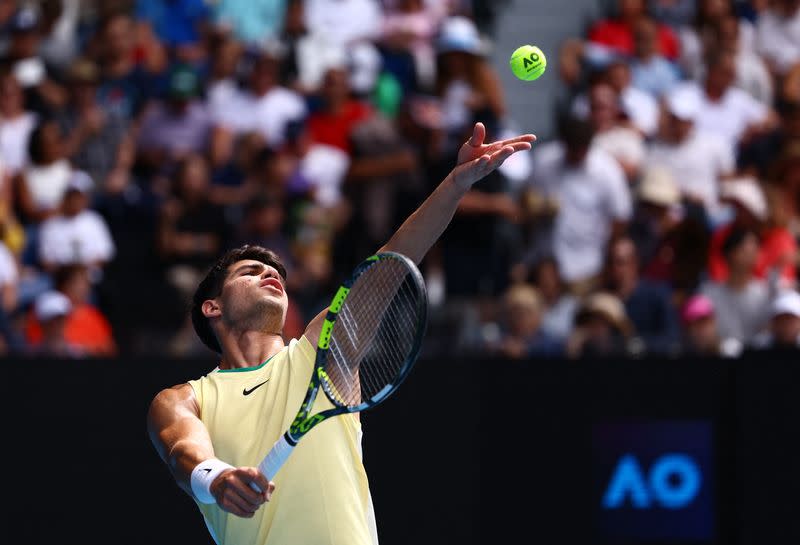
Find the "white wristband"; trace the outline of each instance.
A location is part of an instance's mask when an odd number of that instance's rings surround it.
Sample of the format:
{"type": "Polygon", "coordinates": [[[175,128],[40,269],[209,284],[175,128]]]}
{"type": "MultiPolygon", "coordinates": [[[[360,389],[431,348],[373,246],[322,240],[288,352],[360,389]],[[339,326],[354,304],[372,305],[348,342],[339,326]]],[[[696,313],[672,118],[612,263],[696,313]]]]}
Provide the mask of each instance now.
{"type": "Polygon", "coordinates": [[[222,472],[228,469],[233,469],[233,466],[215,458],[211,458],[200,463],[193,469],[190,480],[191,490],[198,501],[205,504],[212,504],[217,501],[210,492],[210,485],[222,472]]]}

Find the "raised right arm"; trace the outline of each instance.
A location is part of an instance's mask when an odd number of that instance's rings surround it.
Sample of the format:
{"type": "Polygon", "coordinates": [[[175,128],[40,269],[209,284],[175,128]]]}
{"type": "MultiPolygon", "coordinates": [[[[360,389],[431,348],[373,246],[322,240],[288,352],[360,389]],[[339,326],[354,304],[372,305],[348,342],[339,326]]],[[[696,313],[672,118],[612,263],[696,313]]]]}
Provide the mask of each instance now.
{"type": "MultiPolygon", "coordinates": [[[[157,451],[166,464],[178,485],[192,497],[196,497],[191,484],[192,471],[201,463],[208,464],[209,460],[216,461],[210,436],[200,417],[200,410],[192,387],[188,384],[182,384],[161,391],[152,401],[147,416],[147,427],[150,438],[157,451]]],[[[214,478],[207,490],[212,496],[205,503],[215,502],[221,508],[238,516],[250,518],[263,503],[269,500],[274,487],[255,467],[242,467],[234,468],[230,466],[214,478]],[[264,492],[254,492],[253,483],[264,492]]]]}

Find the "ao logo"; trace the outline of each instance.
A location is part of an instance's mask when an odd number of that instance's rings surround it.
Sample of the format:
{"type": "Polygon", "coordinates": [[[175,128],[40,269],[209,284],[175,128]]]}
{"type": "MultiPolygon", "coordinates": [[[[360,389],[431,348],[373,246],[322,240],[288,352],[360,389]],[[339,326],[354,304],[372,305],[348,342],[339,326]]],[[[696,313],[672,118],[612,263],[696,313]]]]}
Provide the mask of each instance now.
{"type": "Polygon", "coordinates": [[[701,486],[702,476],[697,464],[688,455],[675,453],[664,455],[656,459],[646,475],[634,455],[628,454],[621,457],[613,473],[602,500],[602,506],[606,509],[616,509],[624,506],[628,500],[634,509],[647,509],[655,506],[668,509],[680,509],[688,505],[696,496],[701,486]]]}

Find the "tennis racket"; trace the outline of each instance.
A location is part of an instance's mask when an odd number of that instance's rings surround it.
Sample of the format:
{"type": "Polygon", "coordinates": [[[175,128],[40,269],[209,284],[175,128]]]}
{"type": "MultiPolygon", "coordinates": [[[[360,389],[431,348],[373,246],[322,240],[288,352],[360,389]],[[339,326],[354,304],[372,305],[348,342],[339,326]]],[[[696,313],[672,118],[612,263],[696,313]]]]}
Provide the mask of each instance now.
{"type": "Polygon", "coordinates": [[[333,416],[367,410],[384,401],[398,388],[410,371],[418,356],[427,323],[427,295],[422,276],[413,261],[399,253],[385,252],[370,256],[356,268],[349,279],[340,286],[330,305],[319,336],[314,367],[306,396],[296,417],[289,428],[278,440],[259,465],[259,470],[269,479],[274,478],[300,440],[315,426],[333,416]],[[335,407],[312,415],[310,412],[320,388],[335,407]]]}

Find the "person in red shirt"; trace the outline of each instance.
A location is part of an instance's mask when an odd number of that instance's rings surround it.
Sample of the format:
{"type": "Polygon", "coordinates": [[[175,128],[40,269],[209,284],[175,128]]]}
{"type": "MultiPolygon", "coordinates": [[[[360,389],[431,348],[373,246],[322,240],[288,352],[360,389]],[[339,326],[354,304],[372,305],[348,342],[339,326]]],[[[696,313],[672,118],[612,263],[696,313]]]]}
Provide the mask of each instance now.
{"type": "Polygon", "coordinates": [[[759,234],[760,244],[758,256],[754,273],[757,278],[765,280],[772,271],[780,275],[781,283],[788,287],[793,286],[796,279],[797,242],[787,228],[770,221],[767,202],[762,189],[754,179],[746,178],[724,182],[722,192],[723,200],[730,202],[735,208],[735,217],[733,221],[717,229],[712,236],[708,264],[710,279],[719,282],[726,281],[728,274],[728,266],[722,254],[723,242],[731,231],[738,226],[755,230],[759,234]]]}
{"type": "MultiPolygon", "coordinates": [[[[631,56],[634,52],[634,27],[638,20],[646,15],[646,6],[644,0],[619,0],[617,4],[616,16],[612,18],[601,19],[592,26],[588,33],[588,39],[590,43],[606,47],[616,53],[631,56]]],[[[657,24],[657,41],[659,54],[672,61],[676,60],[679,55],[679,43],[673,31],[667,26],[663,24],[657,24]]]]}
{"type": "Polygon", "coordinates": [[[373,115],[373,108],[367,103],[356,99],[351,96],[347,69],[337,67],[328,69],[324,77],[321,90],[322,108],[308,116],[308,128],[312,141],[318,144],[325,144],[339,148],[349,154],[352,152],[350,138],[351,132],[356,125],[373,115]]]}
{"type": "MultiPolygon", "coordinates": [[[[117,351],[110,324],[98,308],[88,302],[91,292],[91,284],[87,267],[80,265],[69,265],[59,268],[54,274],[55,288],[69,299],[73,308],[66,318],[64,329],[64,339],[69,345],[78,349],[87,356],[102,357],[115,355],[117,351]]],[[[28,317],[25,329],[25,336],[31,345],[38,345],[42,340],[44,335],[42,325],[36,314],[32,312],[28,317]]]]}

